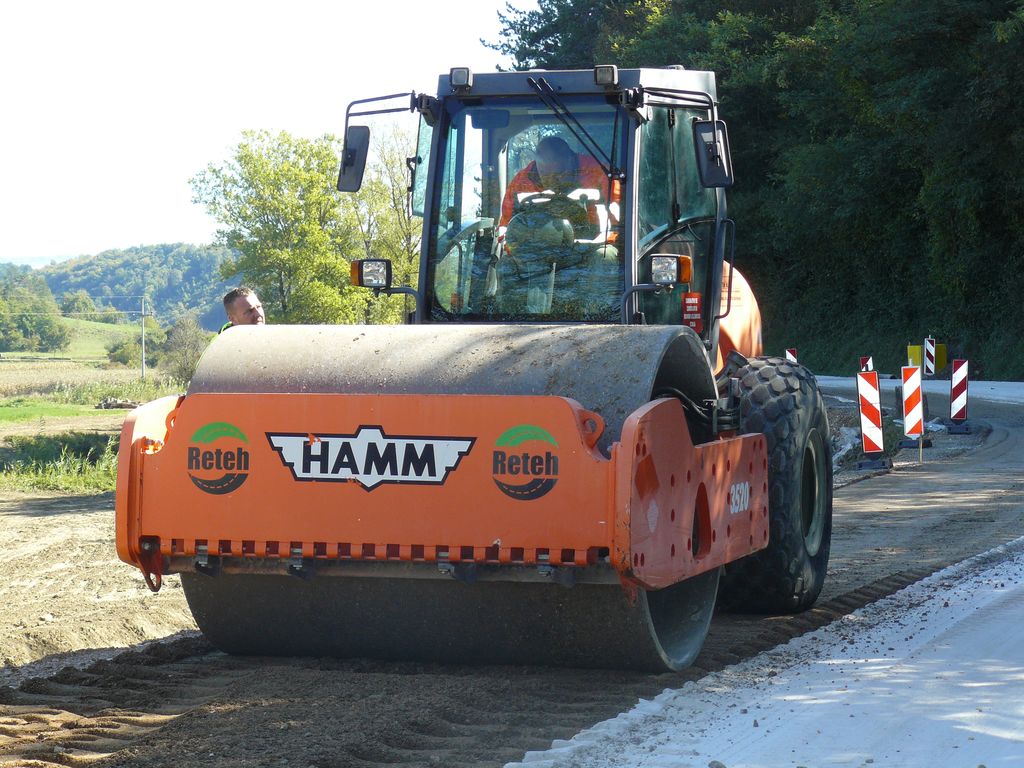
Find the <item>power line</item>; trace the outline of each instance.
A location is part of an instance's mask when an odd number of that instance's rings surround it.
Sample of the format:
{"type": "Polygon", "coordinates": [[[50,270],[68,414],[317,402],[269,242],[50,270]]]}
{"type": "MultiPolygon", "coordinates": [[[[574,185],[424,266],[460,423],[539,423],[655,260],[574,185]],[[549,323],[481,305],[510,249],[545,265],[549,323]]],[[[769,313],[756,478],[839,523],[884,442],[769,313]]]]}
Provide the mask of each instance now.
{"type": "MultiPolygon", "coordinates": [[[[0,310],[0,317],[42,316],[61,317],[70,317],[78,315],[107,315],[111,314],[122,315],[140,315],[142,310],[111,310],[105,310],[74,312],[63,313],[59,312],[9,312],[5,313],[0,310]]],[[[146,317],[155,317],[155,313],[148,311],[145,314],[146,317]]]]}

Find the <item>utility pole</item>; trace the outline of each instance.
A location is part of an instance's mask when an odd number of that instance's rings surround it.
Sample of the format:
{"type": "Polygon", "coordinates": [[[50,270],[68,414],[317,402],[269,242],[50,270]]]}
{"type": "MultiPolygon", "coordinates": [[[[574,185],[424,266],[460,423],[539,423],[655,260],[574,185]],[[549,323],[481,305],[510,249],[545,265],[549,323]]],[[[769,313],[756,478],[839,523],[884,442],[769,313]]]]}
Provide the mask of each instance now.
{"type": "Polygon", "coordinates": [[[145,304],[145,297],[144,294],[141,298],[141,378],[145,381],[146,369],[146,356],[145,333],[145,319],[146,315],[145,304]]]}

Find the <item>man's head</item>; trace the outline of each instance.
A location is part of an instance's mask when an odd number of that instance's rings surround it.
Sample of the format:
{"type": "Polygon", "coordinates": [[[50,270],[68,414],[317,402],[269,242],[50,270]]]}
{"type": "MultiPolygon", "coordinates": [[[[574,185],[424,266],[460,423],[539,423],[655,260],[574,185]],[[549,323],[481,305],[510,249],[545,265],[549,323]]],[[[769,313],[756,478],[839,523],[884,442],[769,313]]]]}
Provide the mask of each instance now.
{"type": "Polygon", "coordinates": [[[575,185],[578,166],[578,159],[575,153],[563,139],[555,136],[548,136],[539,141],[536,148],[536,164],[538,173],[543,186],[548,189],[557,190],[570,186],[575,185]]]}
{"type": "Polygon", "coordinates": [[[230,322],[235,325],[244,325],[265,324],[265,317],[261,302],[254,291],[245,287],[232,288],[223,298],[224,309],[230,322]]]}

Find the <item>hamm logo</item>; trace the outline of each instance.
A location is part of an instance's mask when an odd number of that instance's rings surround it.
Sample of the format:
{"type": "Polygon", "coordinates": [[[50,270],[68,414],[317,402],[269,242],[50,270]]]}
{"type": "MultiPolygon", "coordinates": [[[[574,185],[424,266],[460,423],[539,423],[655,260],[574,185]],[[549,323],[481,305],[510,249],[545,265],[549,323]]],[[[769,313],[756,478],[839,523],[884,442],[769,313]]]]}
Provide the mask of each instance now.
{"type": "Polygon", "coordinates": [[[542,497],[551,491],[557,483],[558,473],[558,456],[546,446],[559,447],[551,434],[541,427],[532,425],[519,425],[506,431],[498,438],[492,459],[493,479],[498,488],[509,497],[519,500],[534,500],[542,497]],[[523,450],[522,445],[540,443],[543,450],[523,450]]]}
{"type": "Polygon", "coordinates": [[[234,425],[223,422],[215,422],[203,426],[194,433],[187,451],[187,467],[189,476],[195,486],[205,493],[216,495],[226,494],[239,489],[248,477],[250,454],[241,444],[249,445],[245,434],[234,425]]]}
{"type": "Polygon", "coordinates": [[[271,445],[297,481],[355,481],[368,491],[383,483],[442,484],[474,444],[476,438],[411,436],[387,436],[379,426],[360,426],[355,434],[265,433],[271,445]]]}

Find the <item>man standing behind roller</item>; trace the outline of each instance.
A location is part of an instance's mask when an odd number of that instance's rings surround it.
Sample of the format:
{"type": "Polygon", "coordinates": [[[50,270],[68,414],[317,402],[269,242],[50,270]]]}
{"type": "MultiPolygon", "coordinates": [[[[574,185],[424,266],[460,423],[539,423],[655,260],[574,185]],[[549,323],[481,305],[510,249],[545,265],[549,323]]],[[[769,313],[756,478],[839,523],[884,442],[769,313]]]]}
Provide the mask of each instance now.
{"type": "Polygon", "coordinates": [[[258,296],[252,289],[245,287],[237,287],[228,292],[223,299],[223,305],[229,321],[220,330],[221,332],[234,325],[257,325],[265,323],[265,317],[263,308],[258,296]]]}

